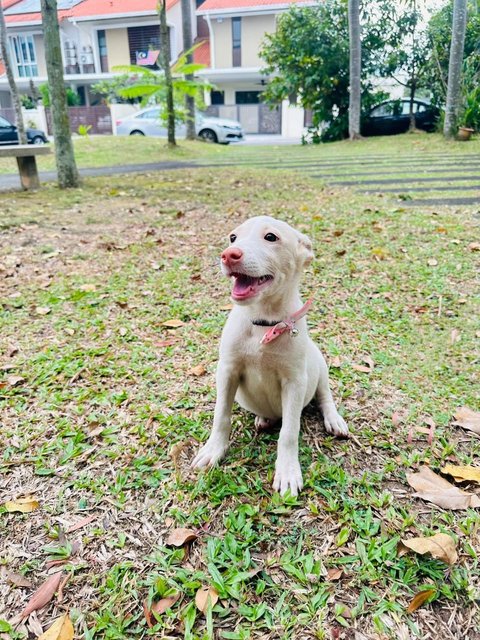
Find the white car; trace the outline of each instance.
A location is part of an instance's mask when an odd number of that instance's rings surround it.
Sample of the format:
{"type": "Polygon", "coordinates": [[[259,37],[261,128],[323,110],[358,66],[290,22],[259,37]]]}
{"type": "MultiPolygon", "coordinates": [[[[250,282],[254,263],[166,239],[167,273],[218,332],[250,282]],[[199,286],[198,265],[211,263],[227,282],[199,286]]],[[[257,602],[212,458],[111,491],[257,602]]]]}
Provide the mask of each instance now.
{"type": "MultiPolygon", "coordinates": [[[[116,121],[116,135],[137,135],[167,137],[167,129],[166,124],[161,118],[161,109],[157,107],[150,107],[116,121]]],[[[243,132],[241,124],[237,121],[208,116],[197,112],[195,122],[197,136],[205,141],[224,144],[243,140],[243,132]]],[[[183,123],[177,124],[175,128],[176,136],[185,137],[187,129],[183,123]]]]}

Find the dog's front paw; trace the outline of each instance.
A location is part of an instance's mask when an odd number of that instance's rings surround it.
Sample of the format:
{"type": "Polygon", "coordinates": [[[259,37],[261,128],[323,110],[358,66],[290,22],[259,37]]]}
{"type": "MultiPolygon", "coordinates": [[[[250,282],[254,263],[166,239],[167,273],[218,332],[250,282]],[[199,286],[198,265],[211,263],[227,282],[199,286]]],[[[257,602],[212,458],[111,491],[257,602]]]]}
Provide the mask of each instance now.
{"type": "Polygon", "coordinates": [[[335,408],[324,412],[324,422],[325,428],[327,432],[336,436],[345,437],[349,436],[349,431],[348,427],[346,423],[342,417],[335,408]]]}
{"type": "Polygon", "coordinates": [[[215,439],[210,438],[200,450],[192,462],[192,467],[197,468],[201,468],[215,465],[218,462],[224,457],[228,447],[228,442],[224,442],[223,440],[215,439]]]}
{"type": "Polygon", "coordinates": [[[297,458],[288,458],[281,460],[277,460],[273,488],[283,496],[289,489],[292,496],[297,496],[303,487],[303,481],[301,469],[299,462],[297,458]]]}

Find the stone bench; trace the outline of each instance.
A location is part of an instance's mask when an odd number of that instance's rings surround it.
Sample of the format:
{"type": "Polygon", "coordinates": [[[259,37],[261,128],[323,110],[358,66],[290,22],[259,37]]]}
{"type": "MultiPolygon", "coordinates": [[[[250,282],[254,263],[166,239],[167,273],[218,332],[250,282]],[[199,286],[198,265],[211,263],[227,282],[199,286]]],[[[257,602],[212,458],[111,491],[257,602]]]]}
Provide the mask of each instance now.
{"type": "Polygon", "coordinates": [[[40,186],[38,171],[36,161],[36,156],[50,154],[51,150],[49,147],[37,145],[30,145],[16,145],[0,146],[0,158],[9,157],[16,157],[22,188],[26,190],[38,189],[40,186]]]}

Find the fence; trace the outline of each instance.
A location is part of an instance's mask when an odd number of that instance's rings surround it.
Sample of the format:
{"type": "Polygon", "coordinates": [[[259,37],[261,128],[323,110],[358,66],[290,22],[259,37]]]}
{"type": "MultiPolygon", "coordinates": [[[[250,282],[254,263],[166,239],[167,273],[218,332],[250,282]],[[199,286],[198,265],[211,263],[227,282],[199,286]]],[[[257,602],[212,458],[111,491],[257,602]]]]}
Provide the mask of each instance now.
{"type": "Polygon", "coordinates": [[[207,108],[208,115],[240,121],[245,133],[276,134],[280,134],[282,126],[281,108],[278,106],[271,107],[265,104],[249,104],[245,105],[212,105],[207,108]]]}
{"type": "MultiPolygon", "coordinates": [[[[89,134],[101,134],[108,135],[112,134],[112,122],[111,113],[109,107],[105,105],[99,106],[91,106],[69,107],[68,113],[70,124],[70,129],[72,133],[78,133],[79,127],[82,125],[86,127],[90,126],[89,134]]],[[[45,109],[49,136],[53,134],[52,125],[52,118],[51,111],[49,108],[45,109]]]]}

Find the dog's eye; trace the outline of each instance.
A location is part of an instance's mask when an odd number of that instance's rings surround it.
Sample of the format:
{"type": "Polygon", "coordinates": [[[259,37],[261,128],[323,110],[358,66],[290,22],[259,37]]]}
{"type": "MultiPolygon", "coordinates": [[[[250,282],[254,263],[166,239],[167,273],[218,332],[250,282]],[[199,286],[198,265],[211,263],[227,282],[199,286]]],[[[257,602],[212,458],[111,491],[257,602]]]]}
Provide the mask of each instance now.
{"type": "Polygon", "coordinates": [[[231,243],[234,243],[237,237],[235,234],[231,234],[229,237],[231,243]]]}
{"type": "Polygon", "coordinates": [[[271,233],[267,233],[264,237],[264,239],[270,242],[275,242],[279,239],[275,234],[271,233]]]}

